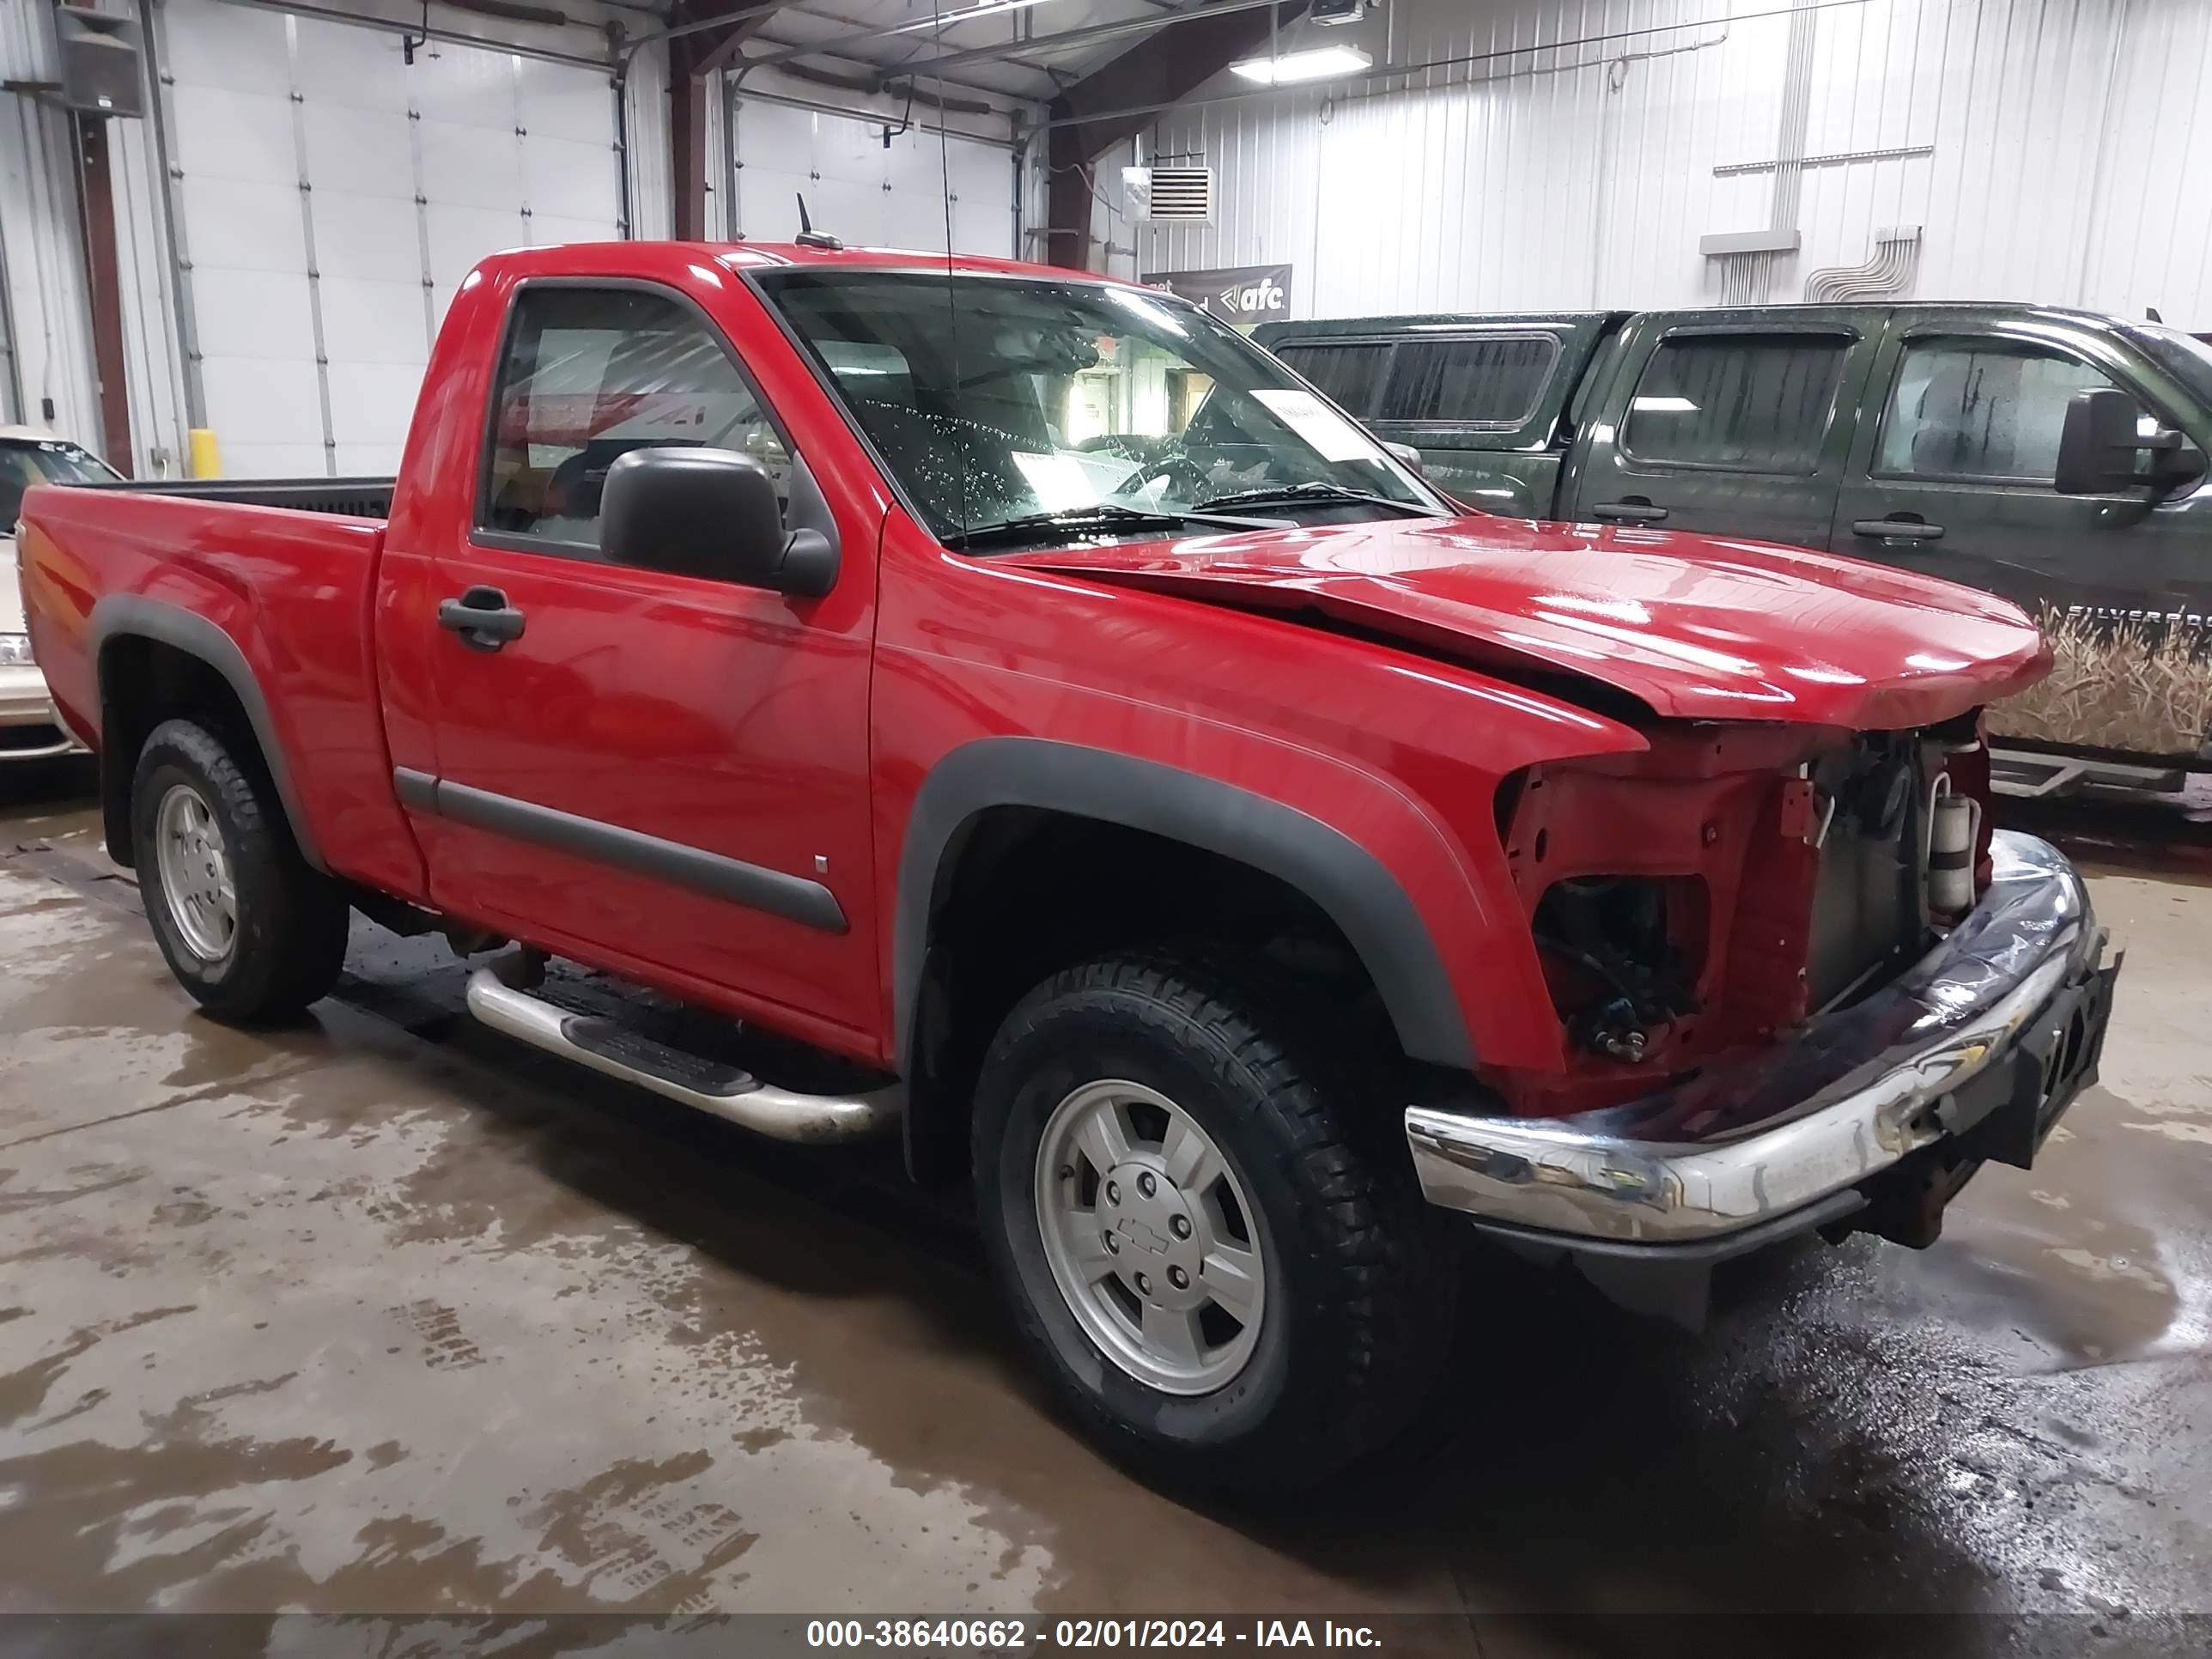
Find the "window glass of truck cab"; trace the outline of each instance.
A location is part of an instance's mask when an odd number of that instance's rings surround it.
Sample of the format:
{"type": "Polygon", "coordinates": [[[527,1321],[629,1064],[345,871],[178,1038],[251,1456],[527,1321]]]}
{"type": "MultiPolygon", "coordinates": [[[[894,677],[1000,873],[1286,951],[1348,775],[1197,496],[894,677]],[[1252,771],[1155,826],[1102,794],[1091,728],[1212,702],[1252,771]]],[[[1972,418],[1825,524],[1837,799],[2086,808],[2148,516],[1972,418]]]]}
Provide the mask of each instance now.
{"type": "MultiPolygon", "coordinates": [[[[1111,510],[1170,514],[1251,490],[1321,489],[1324,498],[1269,509],[1374,516],[1373,496],[1428,512],[1435,499],[1368,434],[1285,376],[1280,363],[1202,312],[1140,289],[1083,277],[1067,280],[818,266],[760,272],[752,280],[787,325],[913,508],[936,535],[962,543],[1052,515],[1111,510]]],[[[1143,534],[1218,530],[1191,521],[1183,526],[1143,526],[1143,534]]]]}
{"type": "Polygon", "coordinates": [[[1639,461],[1784,475],[1803,475],[1815,471],[1834,409],[1836,390],[1851,338],[1840,333],[1698,333],[1663,338],[1644,368],[1631,399],[1621,447],[1639,461]]]}
{"type": "Polygon", "coordinates": [[[2051,486],[2068,406],[2079,392],[2113,386],[2107,375],[2070,355],[2039,343],[1986,337],[1916,338],[1906,345],[1886,406],[1875,470],[1880,477],[1927,477],[2051,486]]]}
{"type": "Polygon", "coordinates": [[[589,548],[598,545],[600,500],[608,469],[622,454],[649,446],[732,449],[761,460],[786,495],[790,460],[782,441],[715,331],[696,313],[671,295],[636,289],[560,286],[524,287],[515,298],[490,406],[491,431],[478,526],[484,530],[589,548]]]}
{"type": "Polygon", "coordinates": [[[1334,401],[1364,420],[1514,428],[1527,421],[1550,380],[1560,351],[1556,337],[1540,332],[1432,338],[1413,337],[1393,343],[1319,341],[1286,342],[1276,355],[1334,401]]]}
{"type": "Polygon", "coordinates": [[[1376,418],[1386,421],[1432,422],[1513,428],[1528,420],[1549,381],[1559,352],[1556,338],[1545,334],[1510,334],[1447,339],[1408,338],[1396,345],[1376,418]]]}
{"type": "Polygon", "coordinates": [[[1286,343],[1277,354],[1282,361],[1327,397],[1352,414],[1364,419],[1375,418],[1378,376],[1392,348],[1385,343],[1286,343]]]}

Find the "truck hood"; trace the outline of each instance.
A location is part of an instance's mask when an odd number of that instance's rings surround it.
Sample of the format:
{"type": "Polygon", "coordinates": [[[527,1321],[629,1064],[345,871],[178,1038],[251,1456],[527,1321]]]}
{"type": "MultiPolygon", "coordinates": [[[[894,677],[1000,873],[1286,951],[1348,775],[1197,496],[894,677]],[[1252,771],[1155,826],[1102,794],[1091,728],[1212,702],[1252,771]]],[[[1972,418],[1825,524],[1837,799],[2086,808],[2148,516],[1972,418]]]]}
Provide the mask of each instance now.
{"type": "Polygon", "coordinates": [[[2048,670],[2049,655],[2034,625],[2015,605],[1971,589],[1855,560],[1759,543],[1638,530],[1472,517],[1443,520],[1405,520],[1033,552],[997,561],[1378,635],[1514,680],[1598,682],[1668,718],[1784,720],[1869,729],[1896,729],[1942,720],[2030,685],[2048,670]]]}

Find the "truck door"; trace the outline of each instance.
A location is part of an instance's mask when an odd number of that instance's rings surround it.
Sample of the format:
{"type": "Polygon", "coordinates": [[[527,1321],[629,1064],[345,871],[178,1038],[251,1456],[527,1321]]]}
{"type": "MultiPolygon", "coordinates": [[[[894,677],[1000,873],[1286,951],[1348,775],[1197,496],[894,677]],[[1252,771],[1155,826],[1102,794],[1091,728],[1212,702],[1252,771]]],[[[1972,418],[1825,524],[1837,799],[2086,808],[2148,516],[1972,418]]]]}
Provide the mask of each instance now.
{"type": "Polygon", "coordinates": [[[2212,499],[2201,484],[2154,506],[2137,495],[2060,495],[2052,483],[2067,406],[2080,391],[2118,386],[2151,416],[2206,442],[2204,412],[2110,329],[2062,316],[2010,315],[1964,308],[1899,312],[1874,372],[1880,418],[1863,423],[1842,491],[1832,544],[1835,550],[1992,591],[2022,605],[2043,623],[2059,660],[2052,678],[1996,713],[1991,724],[2002,735],[2149,757],[2191,756],[2203,739],[2209,697],[2199,659],[2203,615],[2212,609],[2212,499]]]}
{"type": "Polygon", "coordinates": [[[617,279],[526,279],[509,301],[469,514],[437,555],[440,578],[415,625],[429,631],[438,780],[401,779],[431,845],[433,895],[442,908],[557,950],[572,942],[663,988],[716,1000],[832,1047],[876,1029],[878,979],[871,922],[867,700],[877,523],[843,533],[842,575],[826,598],[803,600],[705,577],[611,565],[598,553],[600,488],[614,459],[644,445],[689,445],[745,451],[764,462],[786,496],[821,501],[811,475],[730,342],[700,306],[672,289],[617,279]]]}
{"type": "Polygon", "coordinates": [[[1853,412],[1877,342],[1879,320],[1838,309],[1772,320],[1773,313],[1650,314],[1635,319],[1612,360],[1612,386],[1595,419],[1584,420],[1561,499],[1561,516],[1582,520],[1737,536],[1817,548],[1826,545],[1853,426],[1853,412]]]}

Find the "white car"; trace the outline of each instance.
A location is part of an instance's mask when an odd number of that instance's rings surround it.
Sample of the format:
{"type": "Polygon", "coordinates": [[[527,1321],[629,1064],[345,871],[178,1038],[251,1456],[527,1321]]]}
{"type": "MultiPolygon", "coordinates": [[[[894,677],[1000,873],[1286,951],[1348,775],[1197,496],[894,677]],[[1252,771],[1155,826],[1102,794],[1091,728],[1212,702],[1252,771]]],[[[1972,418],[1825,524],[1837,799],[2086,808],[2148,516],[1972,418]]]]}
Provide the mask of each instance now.
{"type": "Polygon", "coordinates": [[[0,763],[34,760],[78,751],[82,747],[60,724],[30,649],[18,580],[15,532],[24,492],[36,483],[107,482],[120,476],[84,448],[32,428],[0,426],[0,763]]]}

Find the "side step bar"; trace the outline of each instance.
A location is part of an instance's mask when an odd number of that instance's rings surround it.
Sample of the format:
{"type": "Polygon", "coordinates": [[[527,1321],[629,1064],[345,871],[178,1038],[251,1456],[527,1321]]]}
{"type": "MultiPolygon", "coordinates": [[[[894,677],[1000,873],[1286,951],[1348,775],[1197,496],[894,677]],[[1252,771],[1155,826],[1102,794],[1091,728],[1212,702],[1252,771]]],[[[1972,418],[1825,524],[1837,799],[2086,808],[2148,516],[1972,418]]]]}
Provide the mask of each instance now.
{"type": "Polygon", "coordinates": [[[2008,749],[1999,743],[1991,746],[1991,787],[1993,793],[2021,799],[2059,798],[2085,788],[2166,794],[2179,793],[2188,783],[2188,773],[2180,766],[2131,764],[2099,758],[2069,757],[2060,753],[2008,749]]]}
{"type": "Polygon", "coordinates": [[[573,1012],[517,988],[502,979],[497,964],[477,969],[467,981],[466,1006],[477,1020],[524,1042],[779,1140],[818,1144],[859,1139],[896,1126],[902,1106],[903,1089],[896,1085],[854,1097],[803,1096],[768,1085],[740,1070],[647,1038],[610,1018],[573,1012]]]}

